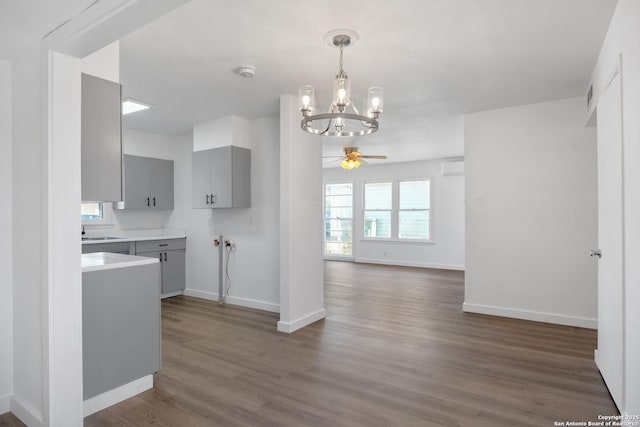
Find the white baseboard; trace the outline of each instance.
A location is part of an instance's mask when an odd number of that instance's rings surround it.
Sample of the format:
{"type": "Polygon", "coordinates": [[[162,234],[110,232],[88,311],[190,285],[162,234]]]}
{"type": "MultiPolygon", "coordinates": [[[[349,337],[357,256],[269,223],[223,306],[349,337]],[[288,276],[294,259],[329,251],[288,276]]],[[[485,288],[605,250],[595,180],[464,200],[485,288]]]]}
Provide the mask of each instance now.
{"type": "Polygon", "coordinates": [[[280,332],[291,333],[308,325],[322,319],[326,317],[326,309],[322,309],[302,317],[294,321],[290,322],[278,321],[277,326],[277,330],[280,332]]]}
{"type": "Polygon", "coordinates": [[[180,295],[184,294],[183,293],[183,291],[175,291],[173,292],[169,292],[161,294],[161,299],[163,299],[180,295]]]}
{"type": "Polygon", "coordinates": [[[463,303],[463,311],[467,312],[520,319],[534,321],[563,325],[580,327],[592,329],[597,329],[597,319],[587,318],[551,313],[531,311],[507,308],[467,303],[463,303]]]}
{"type": "Polygon", "coordinates": [[[354,262],[356,258],[349,256],[335,256],[325,255],[322,260],[329,261],[335,261],[354,262]]]}
{"type": "Polygon", "coordinates": [[[20,397],[15,394],[11,396],[11,412],[26,425],[32,427],[40,427],[44,425],[42,413],[36,409],[20,397]]]}
{"type": "MultiPolygon", "coordinates": [[[[270,312],[279,313],[280,309],[279,304],[272,303],[256,300],[227,296],[225,300],[227,304],[262,310],[270,312]]],[[[192,297],[215,301],[218,301],[219,294],[217,293],[192,289],[185,289],[184,295],[192,297]]]]}
{"type": "Polygon", "coordinates": [[[4,396],[0,396],[0,415],[9,412],[11,407],[10,405],[11,399],[11,395],[9,394],[4,396]]]}
{"type": "Polygon", "coordinates": [[[148,375],[146,376],[119,387],[86,400],[83,403],[83,412],[85,417],[132,397],[149,389],[153,388],[153,375],[148,375]]]}
{"type": "Polygon", "coordinates": [[[384,259],[360,258],[355,258],[354,262],[361,263],[377,264],[399,266],[424,268],[441,269],[462,271],[466,270],[464,265],[445,264],[433,263],[428,263],[405,261],[390,260],[384,259]]]}

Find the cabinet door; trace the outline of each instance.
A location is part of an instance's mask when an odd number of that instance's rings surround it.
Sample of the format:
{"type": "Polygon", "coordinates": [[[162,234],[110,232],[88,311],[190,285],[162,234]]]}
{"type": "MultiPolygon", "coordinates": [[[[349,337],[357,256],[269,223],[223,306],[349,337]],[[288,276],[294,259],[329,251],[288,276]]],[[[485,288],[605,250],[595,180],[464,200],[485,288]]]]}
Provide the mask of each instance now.
{"type": "Polygon", "coordinates": [[[210,166],[210,150],[192,152],[192,208],[196,209],[201,208],[211,208],[212,206],[210,202],[211,188],[210,166]]]}
{"type": "Polygon", "coordinates": [[[82,73],[81,120],[81,157],[82,165],[81,178],[82,186],[81,191],[82,201],[90,202],[103,201],[122,201],[122,148],[121,125],[121,89],[120,84],[82,73]]]}
{"type": "Polygon", "coordinates": [[[153,158],[149,159],[150,163],[150,194],[151,200],[150,204],[152,209],[174,209],[174,180],[173,161],[153,158]]]}
{"type": "Polygon", "coordinates": [[[232,184],[231,180],[232,164],[232,146],[211,149],[211,183],[212,193],[214,197],[213,208],[228,208],[232,207],[232,184]]]}
{"type": "Polygon", "coordinates": [[[124,158],[125,169],[124,190],[124,209],[141,209],[150,207],[151,203],[150,192],[150,159],[144,157],[125,155],[124,158]]]}
{"type": "Polygon", "coordinates": [[[232,174],[232,207],[237,208],[246,208],[251,206],[251,153],[248,149],[237,147],[232,147],[232,163],[233,167],[232,174]]]}
{"type": "Polygon", "coordinates": [[[185,250],[175,250],[173,251],[167,251],[163,252],[162,269],[162,293],[181,291],[185,289],[185,250]]]}

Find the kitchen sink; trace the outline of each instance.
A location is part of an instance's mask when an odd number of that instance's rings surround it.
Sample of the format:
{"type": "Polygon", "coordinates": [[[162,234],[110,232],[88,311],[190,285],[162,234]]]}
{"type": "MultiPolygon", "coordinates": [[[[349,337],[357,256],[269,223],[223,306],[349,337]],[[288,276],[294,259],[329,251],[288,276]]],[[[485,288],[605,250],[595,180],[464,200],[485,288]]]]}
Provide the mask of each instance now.
{"type": "Polygon", "coordinates": [[[104,236],[106,237],[82,237],[82,240],[85,241],[102,241],[118,239],[118,237],[104,236]]]}

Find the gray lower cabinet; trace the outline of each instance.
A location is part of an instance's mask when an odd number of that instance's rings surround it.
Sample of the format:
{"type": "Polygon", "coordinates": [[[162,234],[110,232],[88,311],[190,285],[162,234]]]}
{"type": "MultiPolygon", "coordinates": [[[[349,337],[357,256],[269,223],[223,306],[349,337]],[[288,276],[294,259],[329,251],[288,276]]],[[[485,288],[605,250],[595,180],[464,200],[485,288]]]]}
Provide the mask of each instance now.
{"type": "Polygon", "coordinates": [[[86,74],[82,74],[81,117],[81,200],[85,202],[118,201],[122,200],[122,143],[121,120],[121,88],[120,84],[86,74]]]}
{"type": "Polygon", "coordinates": [[[251,206],[251,159],[250,150],[234,146],[228,146],[207,150],[192,152],[192,208],[246,208],[251,206]]]}
{"type": "Polygon", "coordinates": [[[82,295],[83,307],[83,394],[85,400],[160,370],[160,264],[152,264],[95,271],[82,273],[83,289],[82,295]]]}
{"type": "Polygon", "coordinates": [[[165,210],[174,208],[174,162],[170,160],[128,155],[124,155],[124,203],[115,205],[116,209],[150,209],[165,210]]]}
{"type": "Polygon", "coordinates": [[[185,257],[186,239],[167,239],[169,240],[149,241],[136,242],[136,255],[157,258],[160,260],[161,268],[161,284],[162,294],[179,292],[185,290],[185,257]]]}

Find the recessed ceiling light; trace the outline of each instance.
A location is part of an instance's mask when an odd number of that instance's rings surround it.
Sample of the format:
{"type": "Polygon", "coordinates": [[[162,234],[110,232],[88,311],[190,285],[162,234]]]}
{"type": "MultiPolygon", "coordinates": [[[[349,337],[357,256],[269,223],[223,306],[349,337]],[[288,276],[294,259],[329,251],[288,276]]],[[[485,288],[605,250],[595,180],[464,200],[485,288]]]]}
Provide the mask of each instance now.
{"type": "Polygon", "coordinates": [[[122,115],[124,115],[144,110],[148,109],[152,107],[152,105],[130,98],[124,98],[122,104],[122,115]]]}

